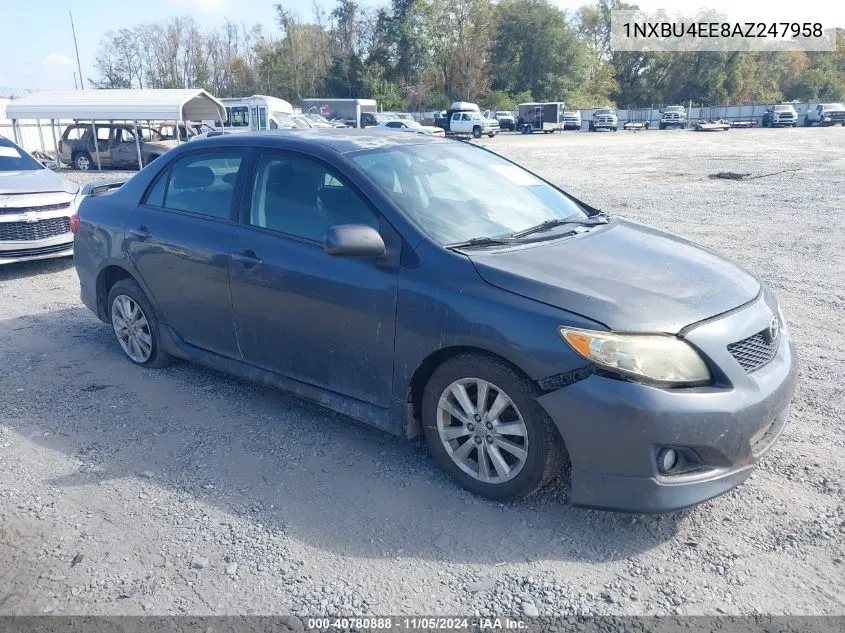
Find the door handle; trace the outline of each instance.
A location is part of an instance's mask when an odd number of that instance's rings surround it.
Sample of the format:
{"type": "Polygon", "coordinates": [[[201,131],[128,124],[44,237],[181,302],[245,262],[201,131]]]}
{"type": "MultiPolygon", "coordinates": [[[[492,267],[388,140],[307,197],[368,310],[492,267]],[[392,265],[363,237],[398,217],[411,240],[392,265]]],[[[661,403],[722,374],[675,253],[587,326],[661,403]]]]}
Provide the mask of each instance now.
{"type": "Polygon", "coordinates": [[[129,233],[133,236],[138,238],[139,240],[143,240],[148,239],[151,235],[146,226],[142,224],[142,226],[136,228],[130,229],[129,233]]]}
{"type": "Polygon", "coordinates": [[[249,249],[241,253],[232,253],[231,257],[242,264],[246,268],[250,268],[254,266],[262,264],[263,262],[255,253],[253,250],[249,249]]]}

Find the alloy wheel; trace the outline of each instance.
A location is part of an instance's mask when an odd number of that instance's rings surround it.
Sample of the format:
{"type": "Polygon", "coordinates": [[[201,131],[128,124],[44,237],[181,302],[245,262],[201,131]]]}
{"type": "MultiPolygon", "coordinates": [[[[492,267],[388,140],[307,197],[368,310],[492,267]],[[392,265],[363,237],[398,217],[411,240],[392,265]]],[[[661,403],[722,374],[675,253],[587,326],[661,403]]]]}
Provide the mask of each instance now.
{"type": "Polygon", "coordinates": [[[149,323],[141,307],[132,297],[121,294],[114,298],[111,308],[111,319],[114,331],[123,351],[135,362],[141,364],[149,360],[152,353],[152,334],[149,323]]]}
{"type": "Polygon", "coordinates": [[[501,389],[492,383],[476,378],[464,378],[453,382],[443,392],[437,405],[437,430],[441,441],[451,459],[465,473],[483,483],[500,484],[511,480],[522,470],[528,456],[528,432],[522,416],[512,399],[501,389]]]}

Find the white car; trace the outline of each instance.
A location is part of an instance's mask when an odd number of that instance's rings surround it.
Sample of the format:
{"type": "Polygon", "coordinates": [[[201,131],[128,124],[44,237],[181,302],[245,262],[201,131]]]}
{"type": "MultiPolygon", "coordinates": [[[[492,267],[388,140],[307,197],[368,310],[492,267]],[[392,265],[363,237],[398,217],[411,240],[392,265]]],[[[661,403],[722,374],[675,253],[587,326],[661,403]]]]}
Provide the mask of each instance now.
{"type": "Polygon", "coordinates": [[[581,113],[577,109],[572,111],[564,111],[563,115],[562,126],[563,130],[580,130],[582,123],[581,113]]]}
{"type": "Polygon", "coordinates": [[[82,197],[80,187],[62,178],[10,140],[0,136],[0,264],[73,255],[73,244],[72,221],[82,197]]]}
{"type": "Polygon", "coordinates": [[[445,132],[441,127],[425,126],[413,120],[403,119],[394,120],[384,121],[375,126],[378,129],[388,129],[441,137],[445,137],[445,132]]]}

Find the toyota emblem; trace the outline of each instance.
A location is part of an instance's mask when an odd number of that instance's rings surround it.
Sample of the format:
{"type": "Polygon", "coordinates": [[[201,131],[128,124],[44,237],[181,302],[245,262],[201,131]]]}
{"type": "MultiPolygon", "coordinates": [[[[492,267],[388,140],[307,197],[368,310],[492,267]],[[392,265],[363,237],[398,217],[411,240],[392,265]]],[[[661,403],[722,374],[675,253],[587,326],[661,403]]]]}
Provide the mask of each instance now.
{"type": "Polygon", "coordinates": [[[780,330],[780,324],[777,315],[773,315],[768,328],[764,333],[765,337],[769,343],[775,342],[778,338],[780,330]]]}

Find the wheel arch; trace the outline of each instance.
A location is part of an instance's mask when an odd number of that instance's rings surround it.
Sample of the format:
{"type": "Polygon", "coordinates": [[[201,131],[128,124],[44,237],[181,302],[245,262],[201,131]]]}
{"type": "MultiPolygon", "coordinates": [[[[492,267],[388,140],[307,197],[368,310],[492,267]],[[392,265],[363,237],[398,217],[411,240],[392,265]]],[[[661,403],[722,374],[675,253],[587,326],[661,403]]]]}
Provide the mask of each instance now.
{"type": "Polygon", "coordinates": [[[423,434],[421,423],[423,394],[428,381],[436,370],[445,363],[455,357],[467,354],[486,356],[507,364],[517,372],[533,383],[535,382],[525,371],[510,359],[485,348],[469,345],[456,345],[437,349],[423,359],[413,373],[408,384],[406,397],[407,409],[407,424],[406,435],[412,438],[423,434]]]}
{"type": "Polygon", "coordinates": [[[111,288],[119,281],[123,279],[131,279],[139,283],[135,276],[125,267],[121,265],[112,263],[104,267],[99,271],[96,282],[96,294],[98,313],[99,317],[106,322],[110,321],[108,306],[106,305],[111,288]]]}

